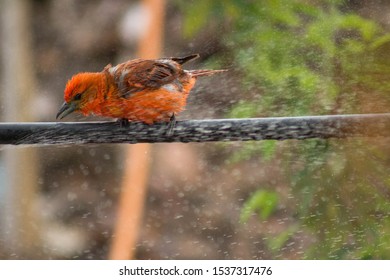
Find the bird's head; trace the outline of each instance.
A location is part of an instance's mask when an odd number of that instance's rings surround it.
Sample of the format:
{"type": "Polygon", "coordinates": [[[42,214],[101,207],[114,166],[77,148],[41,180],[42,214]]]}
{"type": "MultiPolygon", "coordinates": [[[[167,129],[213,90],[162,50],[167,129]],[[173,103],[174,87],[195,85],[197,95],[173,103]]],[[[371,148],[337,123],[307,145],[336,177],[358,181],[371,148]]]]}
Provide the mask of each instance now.
{"type": "Polygon", "coordinates": [[[65,101],[59,110],[56,116],[57,119],[61,119],[73,112],[80,112],[86,115],[89,113],[91,104],[96,98],[101,80],[101,73],[80,73],[73,76],[67,83],[64,93],[64,99],[65,101]]]}

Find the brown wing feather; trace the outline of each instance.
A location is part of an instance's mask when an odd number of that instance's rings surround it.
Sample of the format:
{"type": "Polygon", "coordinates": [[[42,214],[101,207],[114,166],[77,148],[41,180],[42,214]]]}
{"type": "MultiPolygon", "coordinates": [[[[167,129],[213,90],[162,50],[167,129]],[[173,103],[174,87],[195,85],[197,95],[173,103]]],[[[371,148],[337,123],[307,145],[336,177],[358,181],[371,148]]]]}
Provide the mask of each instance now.
{"type": "Polygon", "coordinates": [[[171,60],[149,60],[137,59],[121,64],[107,70],[114,76],[114,78],[120,91],[120,96],[127,98],[132,94],[138,92],[149,89],[157,89],[166,84],[170,83],[176,79],[182,70],[179,64],[171,60]]]}

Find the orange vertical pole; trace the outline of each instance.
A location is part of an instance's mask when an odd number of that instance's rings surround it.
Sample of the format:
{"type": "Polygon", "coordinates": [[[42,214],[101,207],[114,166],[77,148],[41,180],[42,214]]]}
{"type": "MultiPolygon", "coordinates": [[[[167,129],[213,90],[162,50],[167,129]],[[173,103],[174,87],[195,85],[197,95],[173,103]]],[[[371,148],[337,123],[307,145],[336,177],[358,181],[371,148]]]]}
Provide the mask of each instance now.
{"type": "MultiPolygon", "coordinates": [[[[4,206],[0,214],[1,233],[0,242],[2,257],[13,258],[34,258],[41,257],[41,245],[40,219],[35,207],[39,195],[37,157],[37,148],[26,147],[22,149],[10,148],[1,150],[1,154],[4,165],[5,179],[0,184],[4,191],[1,198],[3,200],[4,206]]],[[[3,121],[21,122],[26,121],[33,121],[33,104],[35,92],[35,79],[33,66],[34,54],[32,49],[31,36],[32,29],[31,24],[33,15],[31,1],[8,1],[0,1],[0,32],[2,36],[0,42],[0,57],[2,69],[1,86],[3,121]]]]}
{"type": "MultiPolygon", "coordinates": [[[[141,226],[147,188],[147,180],[149,175],[151,146],[148,144],[129,145],[126,149],[126,159],[122,189],[118,208],[116,225],[114,231],[112,245],[108,258],[117,260],[124,259],[135,259],[136,246],[141,226]]],[[[165,11],[165,0],[143,0],[142,3],[149,15],[149,20],[147,30],[139,42],[138,52],[138,56],[142,58],[155,58],[159,56],[162,48],[163,27],[165,11]]]]}

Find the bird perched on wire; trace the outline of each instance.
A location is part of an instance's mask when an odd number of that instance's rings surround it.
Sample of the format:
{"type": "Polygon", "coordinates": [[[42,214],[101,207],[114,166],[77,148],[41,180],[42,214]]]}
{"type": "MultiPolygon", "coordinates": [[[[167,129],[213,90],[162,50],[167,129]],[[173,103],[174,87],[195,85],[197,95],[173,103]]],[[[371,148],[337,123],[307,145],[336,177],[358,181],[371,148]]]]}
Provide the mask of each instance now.
{"type": "Polygon", "coordinates": [[[184,70],[181,65],[199,57],[198,53],[184,57],[178,58],[163,58],[154,60],[146,59],[136,59],[125,62],[116,66],[108,65],[99,73],[80,73],[75,75],[68,81],[64,93],[65,102],[59,110],[56,117],[61,119],[73,112],[80,112],[85,115],[94,115],[117,118],[123,126],[130,121],[137,121],[149,124],[157,122],[168,122],[170,132],[175,124],[175,116],[184,110],[189,92],[193,88],[198,77],[211,75],[227,70],[184,70]]]}

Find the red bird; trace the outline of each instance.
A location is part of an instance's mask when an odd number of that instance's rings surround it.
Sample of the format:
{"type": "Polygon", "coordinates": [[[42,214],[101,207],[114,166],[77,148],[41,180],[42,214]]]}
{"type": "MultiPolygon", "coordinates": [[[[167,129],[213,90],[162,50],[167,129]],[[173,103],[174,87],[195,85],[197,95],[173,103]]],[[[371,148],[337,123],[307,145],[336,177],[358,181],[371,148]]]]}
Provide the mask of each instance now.
{"type": "Polygon", "coordinates": [[[104,68],[102,72],[94,73],[80,73],[75,75],[68,81],[64,93],[65,102],[60,109],[56,117],[61,119],[71,113],[76,111],[87,115],[91,114],[108,117],[119,118],[122,124],[132,121],[138,121],[148,124],[152,124],[156,122],[169,122],[172,129],[175,122],[175,115],[184,110],[189,92],[195,84],[197,77],[210,75],[227,70],[182,70],[182,64],[199,57],[198,53],[187,57],[177,58],[163,58],[154,60],[144,59],[134,59],[113,67],[109,65],[104,68]]]}

